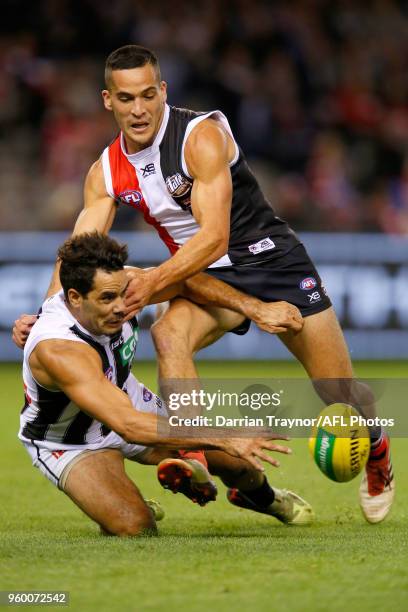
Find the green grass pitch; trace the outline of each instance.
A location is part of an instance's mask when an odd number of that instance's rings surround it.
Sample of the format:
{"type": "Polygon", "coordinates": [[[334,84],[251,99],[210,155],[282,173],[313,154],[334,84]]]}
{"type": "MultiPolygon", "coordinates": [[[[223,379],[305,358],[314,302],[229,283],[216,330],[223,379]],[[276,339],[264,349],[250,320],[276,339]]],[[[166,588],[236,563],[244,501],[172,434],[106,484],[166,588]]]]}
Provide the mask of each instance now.
{"type": "MultiPolygon", "coordinates": [[[[324,478],[309,457],[305,439],[291,442],[294,454],[281,460],[281,469],[268,468],[271,483],[292,488],[312,502],[317,515],[317,523],[307,528],[285,527],[270,518],[235,508],[226,502],[224,488],[220,482],[219,499],[205,508],[199,508],[183,497],[162,490],[156,480],[154,469],[128,463],[128,471],[146,496],[162,501],[167,517],[159,525],[161,537],[121,540],[99,536],[97,527],[30,465],[29,457],[15,436],[22,399],[19,365],[1,365],[0,370],[0,423],[1,431],[0,590],[66,590],[70,592],[70,609],[77,611],[162,611],[188,610],[192,612],[211,609],[215,612],[237,610],[331,611],[344,610],[374,611],[392,607],[393,612],[407,610],[408,594],[407,548],[408,536],[408,445],[405,439],[393,440],[393,454],[397,483],[397,499],[391,514],[383,524],[372,526],[364,522],[357,503],[358,478],[349,484],[336,484],[324,478]]],[[[207,377],[233,377],[300,376],[300,370],[295,364],[231,363],[201,363],[200,372],[207,377]]],[[[369,377],[406,377],[406,363],[357,364],[357,374],[369,377]]],[[[153,364],[141,363],[135,366],[135,374],[148,385],[155,388],[155,368],[153,364]]]]}

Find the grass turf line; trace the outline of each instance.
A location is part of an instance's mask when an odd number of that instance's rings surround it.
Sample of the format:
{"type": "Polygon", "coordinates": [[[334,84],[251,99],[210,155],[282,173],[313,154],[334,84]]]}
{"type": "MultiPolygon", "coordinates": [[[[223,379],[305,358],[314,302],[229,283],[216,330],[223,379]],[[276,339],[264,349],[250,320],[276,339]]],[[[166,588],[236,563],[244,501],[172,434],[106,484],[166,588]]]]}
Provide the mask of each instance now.
{"type": "MultiPolygon", "coordinates": [[[[270,610],[278,606],[286,610],[338,611],[351,606],[371,612],[392,604],[394,612],[406,609],[408,579],[406,558],[408,490],[407,462],[408,452],[406,440],[393,440],[393,454],[398,485],[396,504],[388,521],[373,527],[364,522],[357,504],[358,479],[348,484],[335,484],[323,477],[309,458],[305,440],[294,440],[291,444],[295,454],[281,459],[282,468],[267,470],[273,484],[292,488],[312,502],[318,517],[316,524],[308,528],[285,527],[272,519],[236,508],[225,502],[225,488],[220,484],[219,500],[202,510],[183,497],[162,490],[156,481],[154,469],[128,463],[128,470],[145,495],[160,500],[166,509],[166,518],[159,526],[161,537],[126,540],[105,539],[99,536],[97,527],[30,465],[29,457],[15,437],[22,394],[18,365],[0,366],[2,453],[0,485],[3,502],[0,509],[0,589],[5,590],[70,590],[72,610],[178,610],[185,607],[194,612],[211,608],[222,612],[237,608],[241,610],[270,610]]],[[[207,363],[199,365],[202,376],[271,376],[300,376],[297,364],[207,363]]],[[[404,364],[357,364],[357,373],[362,376],[403,376],[404,364]]],[[[135,375],[154,388],[154,367],[150,364],[137,364],[135,375]]]]}

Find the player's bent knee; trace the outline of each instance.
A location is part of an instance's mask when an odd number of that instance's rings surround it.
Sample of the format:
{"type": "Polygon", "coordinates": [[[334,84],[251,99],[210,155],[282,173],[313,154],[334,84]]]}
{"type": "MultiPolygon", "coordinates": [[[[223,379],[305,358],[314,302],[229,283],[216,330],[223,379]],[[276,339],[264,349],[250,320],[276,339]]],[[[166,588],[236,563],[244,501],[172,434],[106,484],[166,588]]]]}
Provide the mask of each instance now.
{"type": "Polygon", "coordinates": [[[108,521],[101,526],[102,530],[110,535],[121,537],[128,537],[148,535],[157,535],[157,529],[155,521],[149,509],[147,509],[137,513],[124,511],[119,514],[110,517],[108,521]]]}
{"type": "Polygon", "coordinates": [[[157,354],[162,356],[180,354],[180,352],[191,352],[188,343],[188,339],[187,334],[180,330],[180,326],[177,326],[171,321],[166,320],[166,318],[162,318],[153,324],[151,328],[151,333],[153,341],[157,354]]]}

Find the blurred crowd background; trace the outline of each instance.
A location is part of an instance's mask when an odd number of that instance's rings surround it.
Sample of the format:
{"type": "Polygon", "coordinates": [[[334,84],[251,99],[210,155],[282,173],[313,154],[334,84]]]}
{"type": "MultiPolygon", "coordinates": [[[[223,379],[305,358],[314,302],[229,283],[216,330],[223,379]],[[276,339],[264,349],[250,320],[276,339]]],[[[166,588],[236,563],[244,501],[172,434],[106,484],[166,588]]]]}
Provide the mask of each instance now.
{"type": "MultiPolygon", "coordinates": [[[[117,132],[111,115],[103,109],[100,93],[106,54],[123,44],[140,43],[158,52],[164,79],[169,83],[169,104],[201,110],[222,109],[229,119],[237,139],[275,209],[298,230],[378,232],[408,234],[408,3],[396,0],[279,0],[175,0],[171,2],[148,0],[3,0],[0,27],[0,230],[70,230],[81,207],[83,179],[89,167],[117,132]]],[[[132,209],[119,214],[116,229],[148,229],[132,209]]]]}

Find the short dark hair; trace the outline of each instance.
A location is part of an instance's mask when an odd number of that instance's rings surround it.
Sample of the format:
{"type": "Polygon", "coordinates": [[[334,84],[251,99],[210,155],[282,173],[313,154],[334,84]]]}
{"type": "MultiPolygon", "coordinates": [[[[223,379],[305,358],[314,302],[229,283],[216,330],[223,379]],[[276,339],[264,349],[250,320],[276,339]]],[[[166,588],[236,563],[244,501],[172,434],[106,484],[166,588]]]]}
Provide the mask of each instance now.
{"type": "Polygon", "coordinates": [[[59,277],[66,299],[70,288],[74,289],[83,296],[87,295],[92,288],[96,270],[101,269],[107,272],[122,270],[128,257],[127,245],[121,245],[111,238],[98,232],[81,234],[66,241],[58,250],[58,257],[61,263],[59,277]]]}
{"type": "Polygon", "coordinates": [[[136,68],[145,66],[147,64],[151,64],[155,70],[159,82],[161,79],[160,68],[158,59],[154,52],[142,46],[131,44],[120,47],[112,52],[108,57],[105,64],[105,82],[107,87],[109,88],[112,70],[122,70],[136,68]]]}

